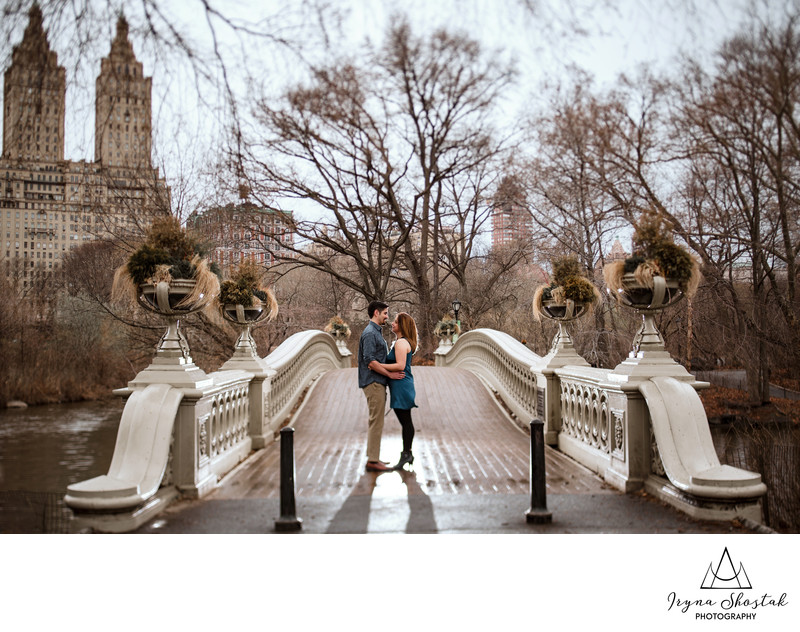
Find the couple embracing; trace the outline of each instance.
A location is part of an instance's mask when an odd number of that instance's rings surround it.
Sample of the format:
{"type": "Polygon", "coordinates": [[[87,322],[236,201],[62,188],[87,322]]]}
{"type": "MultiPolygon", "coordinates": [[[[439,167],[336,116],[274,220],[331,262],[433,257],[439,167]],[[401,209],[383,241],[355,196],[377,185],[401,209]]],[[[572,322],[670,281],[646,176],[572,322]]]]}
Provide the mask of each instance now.
{"type": "Polygon", "coordinates": [[[411,451],[414,432],[410,409],[416,407],[414,382],[411,370],[411,359],[417,347],[417,330],[414,319],[405,312],[398,313],[390,325],[396,339],[390,351],[382,335],[382,328],[389,318],[388,305],[379,301],[372,301],[368,307],[369,321],[360,338],[358,354],[358,382],[367,399],[369,413],[366,470],[379,472],[402,469],[404,465],[413,463],[414,458],[411,451]],[[380,460],[380,449],[384,420],[387,384],[390,391],[390,404],[402,427],[403,448],[399,462],[393,467],[380,460]]]}

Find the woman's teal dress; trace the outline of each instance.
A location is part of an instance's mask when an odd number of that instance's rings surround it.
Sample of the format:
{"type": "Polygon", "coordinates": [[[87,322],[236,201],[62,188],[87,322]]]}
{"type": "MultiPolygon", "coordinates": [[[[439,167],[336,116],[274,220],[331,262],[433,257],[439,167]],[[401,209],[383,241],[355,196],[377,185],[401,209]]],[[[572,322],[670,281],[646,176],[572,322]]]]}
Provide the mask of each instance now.
{"type": "MultiPolygon", "coordinates": [[[[404,371],[405,375],[403,379],[399,380],[389,379],[390,399],[390,407],[393,409],[403,409],[408,410],[417,406],[415,402],[415,389],[413,376],[411,370],[412,351],[407,354],[406,359],[406,365],[404,371]]],[[[396,362],[395,350],[393,345],[386,358],[386,363],[391,364],[396,362]]]]}

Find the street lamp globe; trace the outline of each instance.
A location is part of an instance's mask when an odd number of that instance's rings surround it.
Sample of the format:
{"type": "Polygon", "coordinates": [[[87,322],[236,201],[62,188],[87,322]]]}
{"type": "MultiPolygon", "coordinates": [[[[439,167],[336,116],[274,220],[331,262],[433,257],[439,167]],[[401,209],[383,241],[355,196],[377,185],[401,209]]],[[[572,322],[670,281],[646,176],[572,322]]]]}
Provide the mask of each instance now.
{"type": "Polygon", "coordinates": [[[458,321],[458,317],[459,311],[461,307],[461,303],[459,299],[457,298],[452,302],[452,306],[454,313],[455,320],[458,321]]]}

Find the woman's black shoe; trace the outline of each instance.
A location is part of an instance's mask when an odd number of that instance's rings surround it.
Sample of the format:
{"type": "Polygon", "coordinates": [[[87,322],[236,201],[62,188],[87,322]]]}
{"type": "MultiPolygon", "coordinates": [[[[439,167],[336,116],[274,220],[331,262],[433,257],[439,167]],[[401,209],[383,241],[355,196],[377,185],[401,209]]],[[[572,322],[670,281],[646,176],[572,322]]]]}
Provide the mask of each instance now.
{"type": "Polygon", "coordinates": [[[405,464],[413,464],[414,458],[413,454],[409,451],[402,451],[400,459],[394,467],[395,470],[399,470],[403,468],[405,464]]]}

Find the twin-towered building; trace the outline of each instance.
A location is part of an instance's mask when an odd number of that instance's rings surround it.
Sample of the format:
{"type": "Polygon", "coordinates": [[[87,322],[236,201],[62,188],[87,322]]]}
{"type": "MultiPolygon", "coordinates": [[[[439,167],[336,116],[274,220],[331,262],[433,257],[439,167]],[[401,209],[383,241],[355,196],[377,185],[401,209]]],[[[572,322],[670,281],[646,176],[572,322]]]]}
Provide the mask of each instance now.
{"type": "Polygon", "coordinates": [[[14,47],[11,64],[4,74],[3,125],[3,150],[0,159],[0,265],[4,274],[23,288],[32,287],[34,279],[58,269],[69,250],[90,240],[120,236],[148,225],[154,214],[169,212],[169,193],[164,180],[151,162],[151,78],[144,76],[142,65],[135,56],[124,17],[119,18],[108,56],[101,61],[100,73],[96,80],[94,161],[76,161],[65,158],[65,113],[66,73],[49,43],[40,8],[34,4],[21,42],[14,47]]]}

